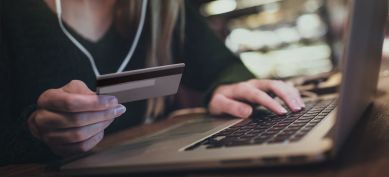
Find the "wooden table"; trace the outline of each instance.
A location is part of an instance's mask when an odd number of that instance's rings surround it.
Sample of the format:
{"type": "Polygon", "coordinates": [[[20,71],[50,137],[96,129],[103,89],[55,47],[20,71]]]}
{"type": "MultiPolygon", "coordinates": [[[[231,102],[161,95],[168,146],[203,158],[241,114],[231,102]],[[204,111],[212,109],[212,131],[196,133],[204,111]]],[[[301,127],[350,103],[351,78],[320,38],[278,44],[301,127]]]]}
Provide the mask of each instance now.
{"type": "MultiPolygon", "coordinates": [[[[249,169],[187,172],[164,174],[149,174],[149,176],[182,176],[195,177],[228,176],[239,176],[243,177],[256,176],[260,177],[263,176],[270,177],[287,176],[289,177],[300,176],[314,177],[319,176],[344,177],[348,176],[357,177],[368,177],[389,176],[389,80],[389,76],[382,76],[379,83],[377,96],[374,107],[368,110],[353,131],[336,159],[320,164],[305,166],[266,168],[249,169]]],[[[140,126],[106,137],[99,146],[104,147],[110,146],[124,139],[131,139],[158,131],[167,127],[188,119],[187,118],[178,117],[154,124],[140,126]]],[[[51,177],[58,176],[63,177],[65,176],[53,170],[46,169],[44,165],[34,164],[26,164],[24,165],[11,165],[0,168],[0,176],[19,177],[51,177]]]]}

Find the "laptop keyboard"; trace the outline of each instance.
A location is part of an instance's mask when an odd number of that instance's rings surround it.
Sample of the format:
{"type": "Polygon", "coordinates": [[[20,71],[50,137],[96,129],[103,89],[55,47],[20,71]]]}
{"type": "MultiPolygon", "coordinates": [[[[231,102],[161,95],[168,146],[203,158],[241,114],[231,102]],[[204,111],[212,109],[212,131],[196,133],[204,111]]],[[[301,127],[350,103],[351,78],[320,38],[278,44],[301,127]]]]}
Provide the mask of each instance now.
{"type": "Polygon", "coordinates": [[[208,138],[193,145],[185,149],[187,151],[193,150],[203,146],[208,149],[249,145],[281,143],[285,143],[298,141],[304,137],[309,132],[322,120],[335,108],[335,100],[319,100],[321,101],[310,102],[306,102],[306,108],[299,112],[295,113],[291,113],[281,116],[274,114],[269,111],[259,111],[254,113],[250,119],[247,119],[221,131],[208,138]]]}

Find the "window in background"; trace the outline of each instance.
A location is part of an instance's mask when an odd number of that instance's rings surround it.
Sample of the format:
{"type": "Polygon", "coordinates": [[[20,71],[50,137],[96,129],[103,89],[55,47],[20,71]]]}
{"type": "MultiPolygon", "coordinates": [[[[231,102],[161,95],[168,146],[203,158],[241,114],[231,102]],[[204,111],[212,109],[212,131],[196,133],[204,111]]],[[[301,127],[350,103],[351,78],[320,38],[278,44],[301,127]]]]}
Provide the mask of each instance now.
{"type": "Polygon", "coordinates": [[[338,12],[337,17],[329,17],[327,12],[331,6],[327,1],[321,0],[217,0],[213,1],[203,1],[200,7],[201,12],[209,21],[211,28],[213,28],[220,38],[224,40],[227,47],[233,52],[240,57],[247,68],[259,78],[287,78],[295,76],[301,76],[314,75],[331,71],[339,58],[336,53],[336,41],[333,40],[332,27],[337,24],[331,21],[341,18],[346,9],[330,9],[338,12]]]}

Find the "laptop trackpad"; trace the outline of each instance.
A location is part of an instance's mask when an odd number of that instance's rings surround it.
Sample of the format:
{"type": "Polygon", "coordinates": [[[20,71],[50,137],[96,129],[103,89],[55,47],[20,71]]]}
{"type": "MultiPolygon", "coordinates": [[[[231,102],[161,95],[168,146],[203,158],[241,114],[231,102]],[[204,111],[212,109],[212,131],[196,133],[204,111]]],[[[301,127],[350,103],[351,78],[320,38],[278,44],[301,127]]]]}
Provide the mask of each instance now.
{"type": "Polygon", "coordinates": [[[221,125],[226,123],[228,120],[220,120],[208,118],[201,118],[197,119],[188,121],[189,122],[184,122],[176,126],[175,126],[156,134],[145,138],[145,140],[154,140],[152,141],[159,140],[166,140],[166,138],[172,138],[190,135],[199,134],[205,133],[221,125]]]}

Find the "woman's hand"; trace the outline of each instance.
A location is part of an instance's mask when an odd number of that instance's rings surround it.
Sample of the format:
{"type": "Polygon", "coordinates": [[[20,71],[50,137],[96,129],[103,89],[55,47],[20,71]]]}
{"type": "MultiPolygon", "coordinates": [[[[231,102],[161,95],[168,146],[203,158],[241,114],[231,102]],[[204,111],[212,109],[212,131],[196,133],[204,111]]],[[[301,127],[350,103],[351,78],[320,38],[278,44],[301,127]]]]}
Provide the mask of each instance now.
{"type": "Polygon", "coordinates": [[[38,99],[38,108],[29,118],[28,123],[30,130],[33,135],[47,144],[52,150],[55,153],[62,156],[66,156],[88,151],[94,147],[104,137],[104,129],[108,127],[113,120],[124,113],[126,109],[123,105],[119,104],[117,100],[114,96],[98,96],[93,92],[81,81],[74,80],[63,87],[58,89],[50,89],[44,92],[38,99]]]}
{"type": "Polygon", "coordinates": [[[238,117],[242,118],[246,118],[250,116],[253,112],[253,108],[249,105],[243,102],[248,102],[261,105],[274,112],[281,115],[287,113],[287,110],[284,108],[270,96],[266,92],[271,92],[283,100],[291,111],[298,111],[305,107],[305,105],[301,98],[299,93],[297,89],[281,81],[269,80],[260,80],[254,79],[248,81],[235,84],[219,86],[214,92],[214,93],[209,104],[209,109],[211,114],[219,115],[224,114],[229,114],[238,117]]]}

